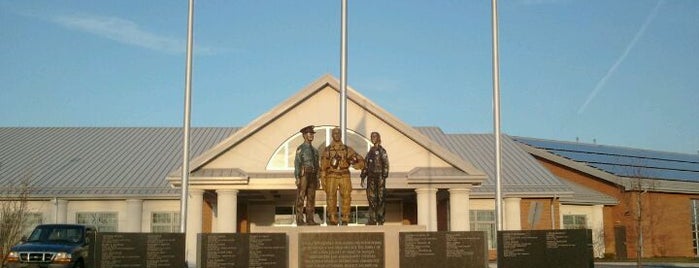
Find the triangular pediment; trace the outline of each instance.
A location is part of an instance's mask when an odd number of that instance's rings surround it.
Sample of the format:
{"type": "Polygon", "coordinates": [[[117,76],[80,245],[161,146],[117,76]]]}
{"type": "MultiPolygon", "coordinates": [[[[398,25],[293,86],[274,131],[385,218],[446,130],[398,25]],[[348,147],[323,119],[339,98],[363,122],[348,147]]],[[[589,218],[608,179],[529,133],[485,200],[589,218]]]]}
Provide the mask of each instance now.
{"type": "MultiPolygon", "coordinates": [[[[340,82],[332,75],[325,75],[257,118],[209,150],[194,157],[190,163],[191,171],[206,169],[240,169],[249,174],[257,174],[274,171],[264,170],[270,157],[285,140],[294,135],[305,125],[326,126],[339,126],[340,82]]],[[[424,135],[391,114],[349,86],[347,92],[347,128],[367,138],[371,132],[376,131],[382,134],[382,144],[389,152],[392,173],[401,174],[416,174],[415,169],[423,169],[419,174],[424,174],[425,169],[445,170],[454,169],[450,174],[459,174],[458,178],[463,178],[471,183],[485,179],[486,174],[468,162],[434,142],[424,135]]],[[[174,171],[169,177],[180,177],[174,171]]],[[[424,176],[420,176],[420,181],[424,180],[424,176]]]]}

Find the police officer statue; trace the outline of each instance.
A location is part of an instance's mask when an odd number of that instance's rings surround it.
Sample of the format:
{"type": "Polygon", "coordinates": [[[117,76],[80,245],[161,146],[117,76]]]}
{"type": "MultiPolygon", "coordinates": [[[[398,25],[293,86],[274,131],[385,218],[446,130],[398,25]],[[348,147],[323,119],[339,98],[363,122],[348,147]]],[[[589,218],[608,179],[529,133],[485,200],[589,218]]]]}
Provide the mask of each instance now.
{"type": "Polygon", "coordinates": [[[342,198],[341,211],[342,213],[341,224],[346,226],[349,222],[351,203],[351,196],[352,186],[349,168],[351,166],[356,169],[362,169],[364,164],[362,156],[358,154],[350,147],[344,144],[341,140],[341,129],[336,127],[332,131],[332,137],[333,141],[324,149],[321,159],[321,177],[323,181],[323,187],[326,193],[327,211],[329,218],[328,225],[338,225],[337,208],[337,195],[338,189],[342,198]]]}
{"type": "Polygon", "coordinates": [[[370,136],[373,145],[370,149],[365,158],[365,165],[360,175],[361,179],[361,186],[366,188],[367,199],[369,204],[369,219],[367,225],[382,225],[385,221],[385,208],[386,186],[386,181],[389,171],[389,163],[386,151],[381,145],[381,140],[379,132],[372,132],[370,136]]]}
{"type": "Polygon", "coordinates": [[[317,149],[312,146],[312,142],[315,135],[314,126],[310,125],[300,129],[304,139],[304,143],[298,146],[294,162],[295,172],[294,172],[297,189],[297,198],[295,206],[296,221],[297,225],[319,225],[314,221],[315,201],[315,193],[318,186],[319,176],[319,154],[317,149]],[[303,218],[305,212],[305,220],[303,218]]]}

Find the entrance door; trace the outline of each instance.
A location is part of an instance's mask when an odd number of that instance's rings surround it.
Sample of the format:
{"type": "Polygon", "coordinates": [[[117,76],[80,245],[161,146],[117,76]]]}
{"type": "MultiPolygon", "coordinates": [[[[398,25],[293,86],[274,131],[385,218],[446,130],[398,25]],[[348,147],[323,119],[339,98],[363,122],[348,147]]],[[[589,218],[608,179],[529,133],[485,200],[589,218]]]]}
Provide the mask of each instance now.
{"type": "Polygon", "coordinates": [[[616,259],[623,260],[627,259],[628,258],[627,254],[626,239],[626,227],[624,226],[614,226],[615,249],[616,253],[616,259]]]}

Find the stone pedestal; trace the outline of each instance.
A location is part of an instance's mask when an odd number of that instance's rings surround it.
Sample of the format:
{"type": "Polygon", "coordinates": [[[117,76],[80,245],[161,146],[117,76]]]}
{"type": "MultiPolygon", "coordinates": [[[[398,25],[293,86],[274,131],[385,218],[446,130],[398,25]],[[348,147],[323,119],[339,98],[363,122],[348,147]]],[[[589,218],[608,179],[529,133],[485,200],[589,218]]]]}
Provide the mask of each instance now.
{"type": "MultiPolygon", "coordinates": [[[[318,233],[316,234],[326,233],[384,233],[384,253],[385,267],[399,267],[400,252],[399,241],[399,232],[422,232],[426,231],[426,227],[421,225],[394,225],[372,226],[311,226],[289,227],[253,226],[251,228],[251,233],[285,233],[288,235],[289,247],[289,268],[299,268],[299,258],[303,257],[299,255],[299,233],[318,233]]],[[[362,256],[356,256],[358,259],[362,256]]]]}

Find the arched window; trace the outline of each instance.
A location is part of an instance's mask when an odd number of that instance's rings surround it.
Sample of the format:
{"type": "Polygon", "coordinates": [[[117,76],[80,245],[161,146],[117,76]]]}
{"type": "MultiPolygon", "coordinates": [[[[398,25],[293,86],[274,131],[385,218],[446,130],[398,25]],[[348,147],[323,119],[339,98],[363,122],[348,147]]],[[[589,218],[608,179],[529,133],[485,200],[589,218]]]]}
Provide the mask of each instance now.
{"type": "MultiPolygon", "coordinates": [[[[294,170],[295,149],[304,142],[303,136],[298,131],[280,145],[270,159],[267,165],[267,170],[294,170]]],[[[372,144],[370,140],[347,128],[346,144],[354,149],[359,155],[365,156],[372,144]]],[[[312,145],[321,152],[323,148],[332,141],[331,130],[336,126],[317,126],[313,129],[316,131],[312,145]]]]}

